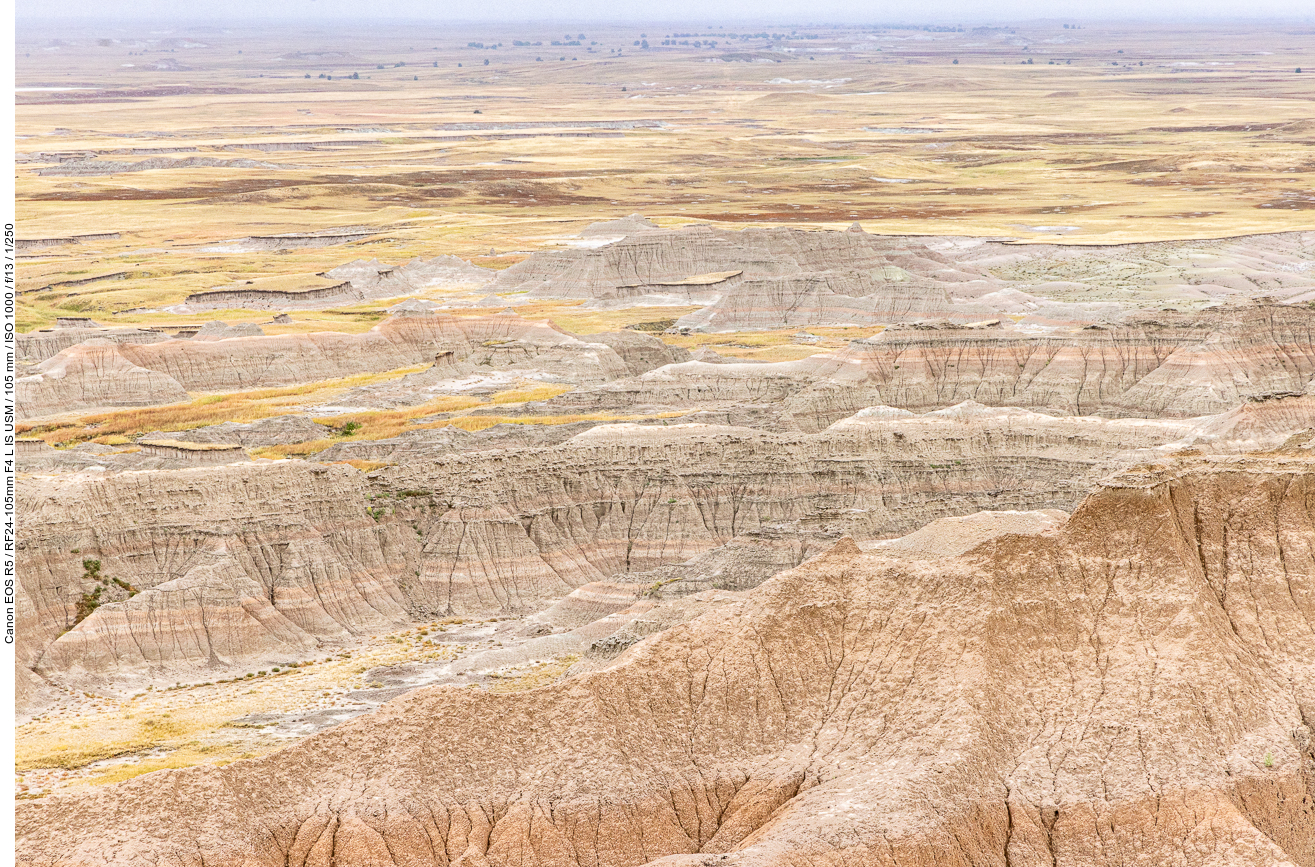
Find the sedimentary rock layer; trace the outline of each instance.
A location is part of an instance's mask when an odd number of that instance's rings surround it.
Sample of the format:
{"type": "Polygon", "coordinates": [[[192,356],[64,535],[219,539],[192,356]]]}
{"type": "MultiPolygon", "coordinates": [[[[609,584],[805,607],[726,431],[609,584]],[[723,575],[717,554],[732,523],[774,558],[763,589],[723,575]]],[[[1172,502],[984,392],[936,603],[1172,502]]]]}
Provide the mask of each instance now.
{"type": "Polygon", "coordinates": [[[602,247],[540,253],[499,273],[493,287],[501,291],[525,291],[536,297],[585,297],[602,306],[654,303],[707,305],[677,322],[681,328],[718,331],[852,323],[897,323],[939,317],[962,322],[1007,314],[1040,324],[1106,322],[1133,310],[1269,297],[1294,301],[1315,297],[1309,263],[1315,256],[1315,233],[1250,236],[1225,240],[1091,247],[1010,244],[986,239],[773,229],[719,230],[700,225],[670,232],[641,227],[602,247]]]}
{"type": "Polygon", "coordinates": [[[1315,863],[1315,745],[1312,741],[1315,673],[1315,465],[1309,456],[1194,461],[1122,477],[1086,500],[1057,533],[1000,537],[955,559],[921,563],[861,553],[850,541],[732,602],[642,642],[608,668],[527,693],[495,694],[446,687],[420,690],[263,760],[146,775],[125,784],[18,805],[18,860],[25,865],[488,865],[742,865],[1155,864],[1253,867],[1315,863]]]}
{"type": "Polygon", "coordinates": [[[320,638],[382,628],[406,621],[405,599],[396,584],[407,558],[397,543],[403,528],[376,524],[367,511],[362,477],[351,471],[304,467],[273,467],[248,464],[190,470],[128,473],[100,481],[86,477],[50,477],[23,485],[22,583],[30,600],[32,618],[26,622],[18,654],[24,665],[95,673],[151,667],[224,664],[234,660],[228,653],[284,653],[320,638]],[[96,589],[97,578],[122,581],[138,593],[126,602],[104,604],[78,623],[80,598],[96,589]],[[234,605],[245,609],[252,622],[233,621],[234,605]],[[237,637],[242,632],[265,633],[264,643],[237,637]],[[99,564],[90,575],[85,562],[99,564]]]}
{"type": "Polygon", "coordinates": [[[544,410],[552,413],[671,408],[759,407],[779,413],[781,423],[815,431],[868,406],[881,404],[923,411],[967,400],[998,406],[1022,406],[1050,412],[1146,418],[1203,416],[1227,411],[1250,399],[1308,392],[1315,374],[1315,311],[1296,306],[1252,305],[1181,314],[1169,312],[1135,318],[1126,325],[1058,334],[1029,334],[1010,329],[904,328],[886,330],[872,338],[851,342],[847,349],[798,361],[764,364],[686,362],[657,369],[637,377],[577,391],[545,404],[544,410]]]}
{"type": "Polygon", "coordinates": [[[94,339],[69,347],[37,366],[34,374],[19,378],[16,383],[16,407],[19,418],[58,414],[69,410],[110,406],[139,406],[175,403],[189,399],[185,388],[171,376],[136,364],[123,354],[123,345],[108,340],[94,339]]]}
{"type": "Polygon", "coordinates": [[[649,365],[689,357],[683,350],[667,348],[650,335],[575,337],[546,322],[531,322],[506,312],[494,316],[457,318],[446,314],[392,317],[364,334],[329,332],[206,340],[171,340],[155,343],[93,341],[71,345],[39,364],[32,375],[18,379],[18,416],[33,417],[102,407],[165,404],[187,399],[187,392],[223,392],[312,382],[370,372],[381,372],[440,360],[445,365],[468,360],[467,373],[479,366],[508,369],[544,366],[568,381],[601,382],[649,369],[649,365]]]}
{"type": "MultiPolygon", "coordinates": [[[[21,623],[20,663],[53,676],[236,664],[244,652],[289,653],[311,640],[330,640],[420,618],[468,613],[530,612],[584,584],[679,563],[751,533],[773,532],[802,537],[880,537],[910,531],[941,517],[984,510],[1070,509],[1104,474],[1208,438],[1220,449],[1217,418],[1185,422],[1061,417],[967,404],[919,416],[889,408],[871,409],[818,434],[778,434],[727,426],[614,424],[592,428],[557,446],[448,454],[443,449],[370,474],[298,462],[259,463],[187,470],[32,478],[20,488],[19,576],[32,605],[32,620],[21,623]],[[225,611],[247,598],[262,600],[238,631],[267,631],[266,644],[221,636],[207,598],[221,599],[225,611]],[[105,604],[78,623],[79,600],[107,575],[141,591],[128,605],[105,604]],[[88,557],[102,564],[98,575],[87,574],[88,557]]],[[[1303,407],[1265,436],[1270,442],[1284,438],[1283,424],[1313,427],[1312,402],[1300,398],[1303,407]]]]}
{"type": "MultiPolygon", "coordinates": [[[[498,291],[527,291],[535,297],[583,297],[614,305],[668,299],[667,303],[713,303],[729,294],[760,293],[783,295],[815,295],[808,313],[823,316],[817,323],[836,321],[827,309],[846,310],[865,320],[886,321],[953,314],[947,286],[953,284],[959,292],[983,294],[1001,287],[980,268],[951,260],[928,245],[941,239],[876,237],[860,233],[812,232],[783,229],[756,229],[734,232],[695,227],[674,232],[643,231],[597,249],[544,252],[499,273],[493,285],[498,291]]],[[[718,321],[726,327],[762,327],[763,321],[718,321]]],[[[972,315],[979,316],[989,308],[978,306],[972,315]]],[[[760,319],[776,319],[772,313],[764,311],[760,319]]],[[[773,306],[770,296],[762,303],[773,306]]]]}
{"type": "Polygon", "coordinates": [[[146,343],[159,342],[171,339],[171,335],[163,332],[132,328],[79,328],[62,327],[15,334],[15,342],[17,359],[20,366],[35,366],[74,345],[96,339],[108,340],[117,343],[146,343]]]}
{"type": "MultiPolygon", "coordinates": [[[[243,338],[202,343],[179,341],[155,345],[125,345],[123,352],[137,364],[173,377],[189,390],[222,391],[323,380],[364,372],[383,371],[434,360],[435,353],[442,350],[465,354],[485,340],[516,340],[532,330],[553,331],[550,325],[531,323],[513,315],[463,319],[445,315],[394,317],[360,335],[335,332],[243,338]]],[[[556,331],[556,340],[567,336],[556,331]]]]}
{"type": "Polygon", "coordinates": [[[323,309],[330,306],[405,295],[438,286],[479,285],[491,280],[493,271],[472,265],[456,256],[441,256],[429,260],[417,259],[394,268],[376,260],[357,260],[337,267],[321,275],[323,283],[317,287],[292,290],[266,287],[251,282],[220,287],[190,295],[178,312],[193,312],[215,309],[241,308],[267,310],[323,309]]]}
{"type": "MultiPolygon", "coordinates": [[[[573,336],[546,322],[532,323],[510,313],[469,319],[440,314],[395,316],[360,336],[333,332],[199,341],[177,340],[146,344],[73,345],[39,365],[35,375],[19,379],[19,416],[29,417],[103,406],[168,403],[182,391],[230,391],[321,380],[442,360],[504,370],[541,370],[557,382],[605,384],[549,403],[550,412],[589,412],[662,406],[670,409],[762,405],[807,431],[821,428],[866,406],[882,404],[925,410],[967,400],[1079,414],[1183,417],[1214,414],[1266,395],[1306,393],[1315,374],[1315,311],[1302,306],[1259,304],[1184,313],[1145,314],[1118,326],[1039,335],[1010,328],[892,328],[837,353],[777,364],[670,363],[688,355],[641,334],[573,336]]],[[[416,394],[433,383],[416,381],[403,390],[416,394]]]]}

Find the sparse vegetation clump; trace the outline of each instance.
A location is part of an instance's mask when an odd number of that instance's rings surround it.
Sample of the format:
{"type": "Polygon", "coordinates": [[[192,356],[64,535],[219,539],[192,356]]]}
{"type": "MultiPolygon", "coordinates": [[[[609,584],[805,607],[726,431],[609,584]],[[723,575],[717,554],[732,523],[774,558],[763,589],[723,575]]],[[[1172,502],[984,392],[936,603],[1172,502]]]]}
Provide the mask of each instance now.
{"type": "Polygon", "coordinates": [[[89,591],[83,592],[78,601],[73,622],[75,626],[93,613],[99,607],[104,587],[98,586],[89,591]]]}
{"type": "Polygon", "coordinates": [[[504,673],[494,672],[492,678],[494,682],[488,689],[492,692],[499,693],[522,692],[547,686],[559,680],[581,658],[576,654],[570,654],[553,660],[533,663],[527,666],[504,673]]]}
{"type": "Polygon", "coordinates": [[[101,560],[87,558],[82,561],[82,582],[95,584],[92,588],[81,593],[76,604],[73,621],[70,626],[76,626],[97,610],[103,602],[103,595],[109,586],[116,586],[127,592],[129,597],[137,594],[136,589],[121,579],[101,575],[101,560]]]}

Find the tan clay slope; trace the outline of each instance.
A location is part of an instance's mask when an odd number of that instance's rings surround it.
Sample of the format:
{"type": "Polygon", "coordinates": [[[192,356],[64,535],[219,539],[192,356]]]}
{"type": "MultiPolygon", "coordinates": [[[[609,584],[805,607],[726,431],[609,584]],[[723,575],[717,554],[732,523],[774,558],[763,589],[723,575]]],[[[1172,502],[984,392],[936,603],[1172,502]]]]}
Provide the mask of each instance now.
{"type": "Polygon", "coordinates": [[[309,291],[285,288],[276,284],[281,278],[273,278],[274,283],[249,281],[222,286],[190,295],[186,303],[169,309],[175,312],[196,312],[209,309],[237,308],[279,310],[318,309],[370,300],[397,297],[437,286],[478,285],[488,281],[496,272],[475,266],[455,256],[448,255],[426,260],[419,258],[397,266],[387,266],[377,260],[354,260],[321,274],[322,287],[309,291]]]}
{"type": "Polygon", "coordinates": [[[447,688],[423,689],[275,755],[224,767],[161,772],[89,793],[19,804],[18,855],[23,865],[488,865],[847,865],[1157,865],[1231,867],[1315,865],[1315,557],[1315,461],[1302,455],[1206,461],[1124,477],[1088,499],[1061,530],[1049,535],[1003,537],[951,561],[916,563],[863,554],[850,541],[719,609],[639,644],[613,667],[528,693],[494,694],[447,688]]]}
{"type": "Polygon", "coordinates": [[[1169,312],[1142,316],[1118,327],[1034,336],[1010,329],[914,328],[889,329],[872,338],[854,341],[840,352],[795,361],[766,364],[689,362],[657,368],[640,376],[573,392],[544,404],[547,413],[633,410],[637,407],[682,409],[756,405],[781,414],[783,424],[816,431],[865,407],[883,404],[921,411],[972,400],[988,405],[1028,407],[1048,412],[1148,418],[1202,416],[1228,411],[1247,400],[1271,395],[1306,393],[1315,377],[1315,311],[1298,306],[1254,305],[1181,314],[1169,312]]]}
{"type": "Polygon", "coordinates": [[[890,323],[942,317],[964,321],[1009,314],[1034,322],[1086,323],[1117,319],[1129,310],[1269,296],[1284,300],[1306,300],[1315,288],[1307,269],[1315,241],[1311,233],[1115,246],[1012,245],[981,238],[873,235],[851,228],[847,233],[759,227],[736,232],[697,225],[674,231],[641,229],[602,247],[540,253],[497,274],[495,291],[528,291],[532,296],[587,298],[604,307],[634,303],[637,298],[669,297],[708,306],[679,320],[678,325],[701,331],[761,329],[810,324],[890,323]]]}
{"type": "Polygon", "coordinates": [[[123,346],[109,340],[94,339],[68,347],[38,366],[35,374],[18,379],[16,383],[16,404],[19,417],[41,416],[63,412],[70,409],[112,406],[143,406],[176,403],[188,400],[187,391],[177,380],[166,374],[139,366],[123,354],[123,346]]]}
{"type": "Polygon", "coordinates": [[[105,328],[66,327],[16,334],[15,341],[17,360],[20,371],[26,373],[27,369],[48,359],[70,346],[96,339],[103,339],[115,342],[151,343],[171,339],[169,334],[134,328],[105,328]]]}
{"type": "Polygon", "coordinates": [[[212,342],[173,341],[146,345],[125,344],[121,351],[138,365],[170,375],[190,390],[219,391],[324,380],[356,373],[387,370],[433,360],[435,352],[448,349],[463,357],[484,341],[524,339],[533,335],[553,343],[574,339],[546,323],[533,323],[512,314],[466,319],[442,315],[393,317],[360,336],[335,332],[244,338],[212,342]]]}
{"type": "Polygon", "coordinates": [[[649,369],[644,357],[660,363],[687,356],[682,350],[668,350],[655,338],[638,335],[592,341],[563,332],[547,321],[532,322],[510,313],[474,318],[458,318],[446,314],[391,317],[362,335],[335,332],[243,337],[214,340],[172,340],[150,343],[94,341],[68,346],[35,367],[35,373],[17,381],[17,414],[26,418],[101,407],[164,404],[186,399],[186,392],[223,392],[312,382],[371,372],[381,372],[433,361],[438,354],[445,363],[466,361],[512,367],[534,361],[572,374],[587,382],[601,382],[649,369]]]}
{"type": "Polygon", "coordinates": [[[24,626],[17,653],[21,665],[34,666],[43,658],[47,669],[101,672],[150,667],[180,670],[187,665],[219,666],[237,659],[262,659],[315,646],[316,640],[383,628],[408,620],[396,578],[408,562],[401,526],[381,527],[367,513],[368,493],[359,474],[343,469],[242,464],[193,470],[126,473],[114,479],[63,477],[31,480],[19,488],[23,512],[19,620],[24,626]],[[102,585],[100,607],[71,631],[80,597],[98,587],[83,565],[88,559],[100,562],[100,576],[123,581],[139,592],[133,596],[117,584],[102,585]]]}
{"type": "Polygon", "coordinates": [[[371,474],[292,461],[173,471],[34,477],[20,486],[19,574],[28,603],[20,610],[20,663],[50,677],[121,676],[285,659],[320,642],[387,628],[415,617],[532,611],[588,582],[683,562],[742,535],[768,529],[801,536],[869,538],[914,529],[940,517],[992,509],[1071,508],[1101,477],[1195,436],[1193,424],[1068,418],[967,405],[920,417],[891,410],[860,417],[819,435],[775,435],[750,429],[699,425],[600,426],[555,447],[500,450],[416,461],[371,474]],[[98,584],[83,564],[99,560],[102,576],[127,582],[140,593],[98,584]],[[80,598],[100,591],[101,607],[75,624],[80,598]]]}

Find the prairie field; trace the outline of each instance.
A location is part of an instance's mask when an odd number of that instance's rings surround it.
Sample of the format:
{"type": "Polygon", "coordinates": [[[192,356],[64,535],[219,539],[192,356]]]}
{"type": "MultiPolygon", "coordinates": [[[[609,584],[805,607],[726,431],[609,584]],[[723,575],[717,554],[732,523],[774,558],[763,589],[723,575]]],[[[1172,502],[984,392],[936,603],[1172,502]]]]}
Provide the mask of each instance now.
{"type": "MultiPolygon", "coordinates": [[[[356,258],[392,264],[449,253],[497,269],[560,243],[590,223],[640,212],[661,225],[844,227],[856,221],[873,233],[955,234],[1094,244],[1276,232],[1311,227],[1315,76],[1309,25],[1254,27],[1055,23],[968,28],[722,28],[690,34],[673,25],[596,28],[566,35],[537,26],[338,28],[302,32],[193,27],[139,33],[90,27],[21,33],[18,68],[18,236],[26,240],[115,235],[22,250],[20,329],[46,326],[62,314],[98,317],[114,324],[194,324],[203,319],[259,321],[250,309],[180,316],[159,312],[196,291],[230,284],[311,276],[356,258]],[[240,239],[328,230],[356,232],[351,240],[326,246],[257,250],[240,239]]],[[[379,304],[296,316],[301,329],[362,330],[377,321],[379,304]]]]}

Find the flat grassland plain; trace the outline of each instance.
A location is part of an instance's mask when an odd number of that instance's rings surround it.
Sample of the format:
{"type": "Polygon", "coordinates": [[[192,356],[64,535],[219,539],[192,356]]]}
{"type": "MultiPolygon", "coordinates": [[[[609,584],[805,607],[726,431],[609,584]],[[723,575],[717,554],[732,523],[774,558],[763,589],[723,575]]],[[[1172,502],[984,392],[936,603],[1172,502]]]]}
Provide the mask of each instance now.
{"type": "MultiPolygon", "coordinates": [[[[497,269],[570,239],[590,223],[640,213],[666,228],[692,223],[841,229],[857,221],[870,233],[971,235],[1084,244],[1211,238],[1312,228],[1315,129],[1315,29],[1308,25],[1184,26],[1056,22],[1013,26],[941,28],[643,25],[620,27],[328,25],[304,29],[181,26],[21,28],[18,43],[19,330],[51,327],[59,316],[175,330],[213,320],[260,323],[267,334],[366,330],[384,318],[389,301],[296,312],[285,322],[249,309],[169,313],[193,292],[259,280],[295,288],[354,258],[394,263],[448,254],[497,269]],[[311,247],[250,240],[294,233],[336,234],[347,241],[311,247]]],[[[18,730],[19,797],[125,779],[147,771],[258,755],[288,742],[262,735],[259,713],[292,706],[334,714],[350,690],[368,690],[371,667],[464,650],[464,644],[435,644],[438,633],[467,629],[470,644],[489,641],[495,627],[457,621],[379,636],[312,664],[122,699],[89,694],[23,723],[18,730]]],[[[67,419],[30,431],[60,446],[93,439],[114,445],[142,432],[272,415],[319,387],[318,399],[365,382],[354,380],[235,396],[196,395],[193,405],[67,419]]],[[[655,319],[654,311],[586,309],[577,302],[544,300],[515,309],[584,334],[655,319]]],[[[819,351],[791,344],[786,331],[663,337],[688,348],[714,344],[724,354],[779,361],[819,351]]],[[[502,688],[536,687],[565,668],[514,671],[502,688]]],[[[862,329],[814,329],[824,347],[838,347],[862,329]]],[[[454,315],[486,315],[497,306],[453,310],[454,315]]]]}

